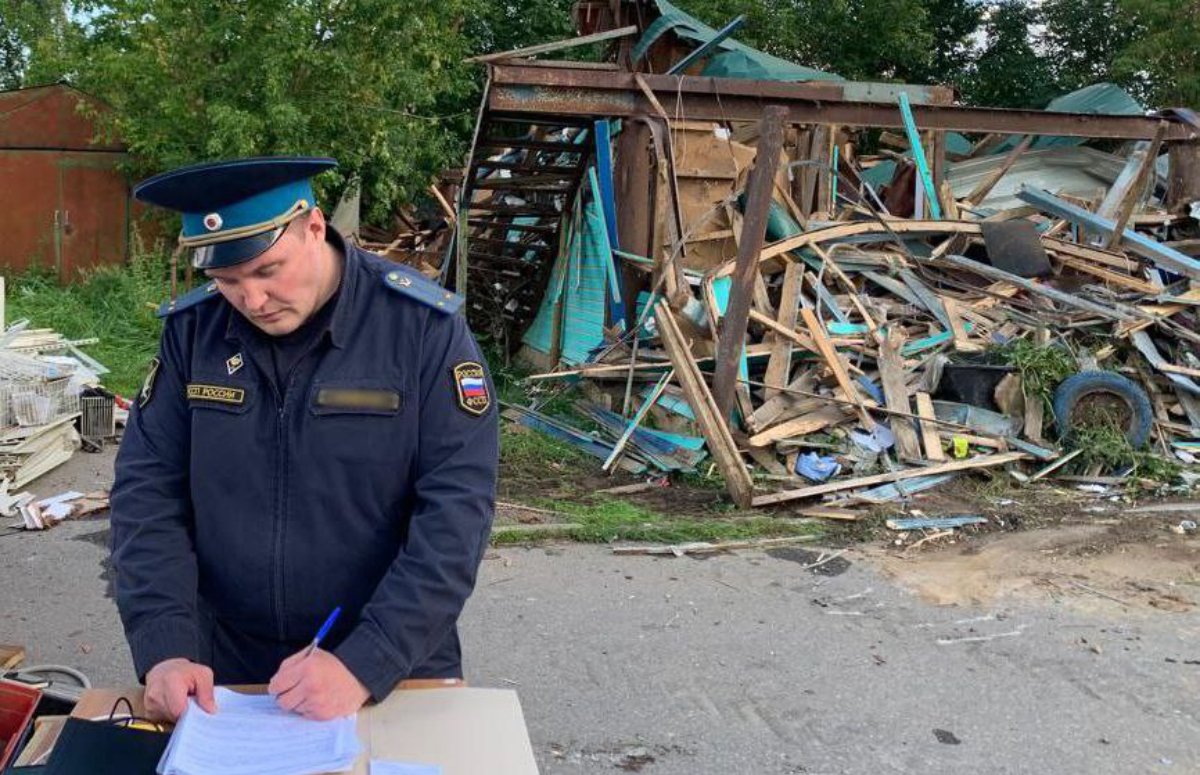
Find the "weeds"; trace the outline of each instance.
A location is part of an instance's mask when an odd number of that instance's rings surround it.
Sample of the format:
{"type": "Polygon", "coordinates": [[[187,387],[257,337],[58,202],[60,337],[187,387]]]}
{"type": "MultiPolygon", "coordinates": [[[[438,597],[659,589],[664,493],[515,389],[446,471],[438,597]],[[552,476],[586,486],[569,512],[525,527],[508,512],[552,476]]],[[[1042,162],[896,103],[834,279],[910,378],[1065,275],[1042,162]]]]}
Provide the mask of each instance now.
{"type": "Polygon", "coordinates": [[[51,275],[35,270],[8,279],[8,321],[29,318],[31,328],[53,328],[69,339],[99,338],[99,343],[85,347],[86,351],[112,371],[103,380],[110,389],[127,396],[134,394],[143,380],[148,363],[156,351],[161,325],[153,310],[166,295],[166,259],[156,255],[134,257],[126,266],[99,268],[87,273],[75,284],[63,286],[51,275]]]}
{"type": "Polygon", "coordinates": [[[1111,418],[1107,421],[1098,421],[1073,429],[1069,442],[1072,448],[1080,450],[1080,454],[1070,463],[1070,468],[1077,473],[1084,473],[1097,466],[1105,470],[1132,468],[1130,475],[1135,478],[1149,479],[1169,484],[1179,478],[1182,467],[1170,459],[1145,450],[1135,449],[1118,423],[1111,418]]]}
{"type": "MultiPolygon", "coordinates": [[[[584,502],[542,500],[538,505],[566,515],[577,527],[565,530],[556,536],[586,543],[606,543],[619,540],[672,543],[703,541],[740,540],[755,538],[814,534],[820,532],[810,524],[798,524],[772,517],[728,518],[695,518],[687,519],[669,518],[638,505],[619,499],[597,498],[584,502]]],[[[528,537],[499,537],[498,542],[528,542],[528,537]]]]}
{"type": "Polygon", "coordinates": [[[1075,359],[1071,353],[1062,347],[1049,345],[1038,345],[1023,339],[1018,339],[996,348],[996,355],[1003,362],[1016,368],[1021,378],[1023,391],[1027,399],[1037,398],[1041,400],[1047,411],[1052,413],[1052,403],[1054,391],[1062,381],[1076,372],[1077,368],[1075,359]]]}

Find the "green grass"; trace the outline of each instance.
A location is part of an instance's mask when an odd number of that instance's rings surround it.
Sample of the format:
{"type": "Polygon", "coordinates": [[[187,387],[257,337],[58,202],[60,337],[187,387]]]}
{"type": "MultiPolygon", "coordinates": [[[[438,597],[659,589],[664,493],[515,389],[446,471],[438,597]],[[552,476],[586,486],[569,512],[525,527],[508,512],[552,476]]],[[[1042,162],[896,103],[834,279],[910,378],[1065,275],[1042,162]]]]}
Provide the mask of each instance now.
{"type": "Polygon", "coordinates": [[[599,468],[598,461],[566,443],[535,430],[503,421],[501,422],[500,457],[502,465],[510,466],[524,470],[534,470],[549,463],[572,465],[589,465],[591,460],[599,468]]]}
{"type": "Polygon", "coordinates": [[[28,317],[31,328],[53,328],[69,339],[100,338],[99,343],[81,348],[112,371],[102,379],[105,385],[119,394],[132,397],[141,386],[149,362],[156,352],[161,325],[149,304],[156,306],[166,295],[164,260],[159,256],[135,258],[125,267],[105,267],[90,272],[75,284],[62,287],[53,276],[33,271],[7,279],[7,323],[28,317]]]}
{"type": "MultiPolygon", "coordinates": [[[[809,524],[798,524],[782,519],[762,516],[743,518],[702,518],[672,519],[626,500],[598,497],[584,502],[547,501],[535,502],[539,506],[557,511],[579,527],[565,530],[556,537],[589,543],[607,543],[615,541],[635,541],[661,543],[676,543],[702,541],[720,541],[816,534],[820,531],[809,524]]],[[[525,543],[531,539],[527,536],[497,536],[497,543],[525,543]]]]}

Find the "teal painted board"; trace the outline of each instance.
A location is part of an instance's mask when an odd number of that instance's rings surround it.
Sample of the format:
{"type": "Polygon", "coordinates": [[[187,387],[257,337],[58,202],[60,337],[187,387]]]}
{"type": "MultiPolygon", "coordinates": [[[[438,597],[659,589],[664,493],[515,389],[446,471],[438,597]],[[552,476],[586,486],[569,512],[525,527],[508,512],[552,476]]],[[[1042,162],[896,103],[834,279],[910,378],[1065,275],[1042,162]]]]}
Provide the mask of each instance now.
{"type": "MultiPolygon", "coordinates": [[[[612,258],[607,248],[606,224],[599,203],[592,197],[580,209],[579,223],[574,224],[565,253],[556,260],[555,275],[561,277],[561,293],[564,304],[561,333],[561,360],[571,366],[586,362],[591,352],[603,342],[612,258]]],[[[545,353],[550,353],[557,294],[547,293],[533,323],[523,339],[524,344],[545,353]]]]}

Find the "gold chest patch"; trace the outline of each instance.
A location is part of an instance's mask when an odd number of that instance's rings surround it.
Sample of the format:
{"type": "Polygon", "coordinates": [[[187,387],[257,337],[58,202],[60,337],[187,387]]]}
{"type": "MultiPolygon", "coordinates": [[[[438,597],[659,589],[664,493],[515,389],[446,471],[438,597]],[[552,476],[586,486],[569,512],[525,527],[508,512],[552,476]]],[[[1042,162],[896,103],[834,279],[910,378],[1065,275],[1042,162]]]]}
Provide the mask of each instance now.
{"type": "Polygon", "coordinates": [[[193,383],[186,386],[186,395],[188,400],[206,401],[234,405],[243,405],[245,401],[245,389],[205,384],[193,383]]]}

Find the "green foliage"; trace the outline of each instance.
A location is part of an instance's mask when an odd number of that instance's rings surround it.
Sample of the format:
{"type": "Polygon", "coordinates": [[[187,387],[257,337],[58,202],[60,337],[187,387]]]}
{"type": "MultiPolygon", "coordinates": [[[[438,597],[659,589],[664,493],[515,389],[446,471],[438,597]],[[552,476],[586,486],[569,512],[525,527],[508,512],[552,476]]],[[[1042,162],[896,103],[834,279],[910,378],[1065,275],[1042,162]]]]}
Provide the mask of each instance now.
{"type": "Polygon", "coordinates": [[[1057,94],[1046,59],[1034,50],[1031,30],[1040,20],[1038,9],[1019,0],[1006,0],[991,9],[984,25],[986,40],[984,48],[964,80],[963,87],[964,98],[971,104],[1015,108],[1041,107],[1057,94]]]}
{"type": "Polygon", "coordinates": [[[252,3],[233,2],[183,3],[173,0],[85,0],[78,11],[87,17],[86,33],[71,43],[70,57],[80,65],[72,74],[73,83],[115,107],[105,130],[120,135],[137,160],[135,175],[204,160],[270,154],[332,155],[342,163],[339,170],[317,179],[318,190],[330,205],[352,175],[362,178],[365,215],[381,221],[398,202],[408,201],[425,188],[432,174],[458,156],[472,119],[475,82],[461,61],[470,49],[460,29],[471,6],[469,0],[430,3],[389,0],[264,0],[252,3]],[[443,111],[458,113],[443,123],[435,118],[443,111]]]}
{"type": "Polygon", "coordinates": [[[59,54],[71,29],[63,0],[0,0],[0,90],[50,83],[59,79],[64,72],[59,54]]]}
{"type": "MultiPolygon", "coordinates": [[[[571,38],[576,35],[571,18],[571,9],[575,0],[522,0],[518,2],[494,2],[490,0],[473,0],[472,10],[466,22],[464,31],[474,53],[496,52],[535,45],[555,40],[571,38]]],[[[554,53],[555,57],[568,57],[571,51],[554,53]]]]}
{"type": "Polygon", "coordinates": [[[1015,367],[1021,376],[1023,392],[1027,399],[1037,399],[1042,401],[1047,411],[1052,411],[1053,394],[1059,384],[1078,370],[1075,359],[1065,348],[1049,345],[1038,345],[1023,339],[1018,339],[994,350],[994,355],[1002,362],[1015,367]]]}
{"type": "Polygon", "coordinates": [[[967,59],[969,37],[978,24],[980,9],[972,0],[838,0],[787,2],[780,0],[686,0],[677,5],[714,27],[722,26],[741,13],[748,19],[736,39],[774,55],[811,67],[835,72],[847,78],[866,80],[934,81],[953,80],[967,59]]]}
{"type": "Polygon", "coordinates": [[[1135,21],[1136,29],[1114,62],[1114,71],[1124,80],[1141,82],[1143,96],[1149,104],[1159,107],[1185,106],[1195,108],[1200,105],[1200,10],[1194,0],[1118,0],[1121,11],[1135,21]]]}
{"type": "Polygon", "coordinates": [[[99,343],[83,349],[111,370],[103,379],[104,385],[125,396],[134,395],[142,383],[148,363],[156,352],[161,325],[153,309],[166,294],[166,260],[160,256],[135,257],[125,268],[107,267],[90,272],[73,285],[61,286],[53,276],[34,271],[9,279],[6,317],[11,321],[28,318],[33,328],[52,328],[71,339],[98,337],[99,343]]]}
{"type": "Polygon", "coordinates": [[[1044,26],[1039,42],[1058,90],[1062,92],[1072,91],[1099,82],[1115,82],[1138,91],[1138,84],[1126,74],[1119,74],[1113,69],[1119,54],[1135,40],[1138,28],[1134,17],[1119,0],[1045,0],[1040,9],[1041,21],[1044,26]]]}
{"type": "Polygon", "coordinates": [[[1150,479],[1169,484],[1178,479],[1182,467],[1174,461],[1149,451],[1136,449],[1130,443],[1119,423],[1111,418],[1107,422],[1102,418],[1087,425],[1073,429],[1069,441],[1071,448],[1082,452],[1069,464],[1071,470],[1082,473],[1097,465],[1108,471],[1132,467],[1131,477],[1150,479]]]}

